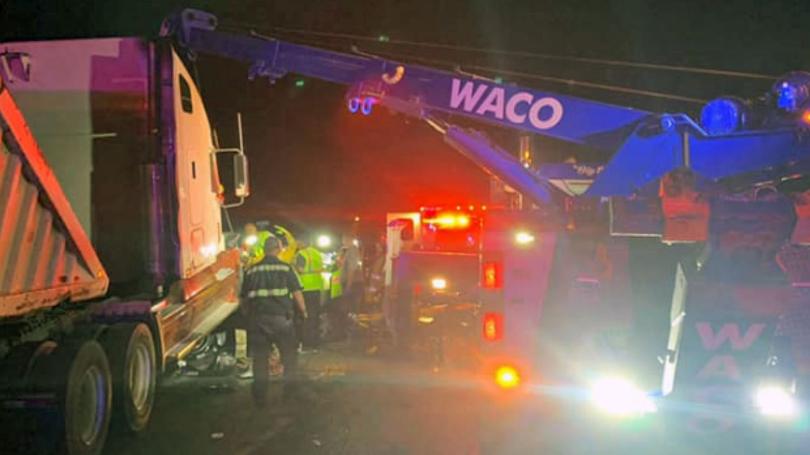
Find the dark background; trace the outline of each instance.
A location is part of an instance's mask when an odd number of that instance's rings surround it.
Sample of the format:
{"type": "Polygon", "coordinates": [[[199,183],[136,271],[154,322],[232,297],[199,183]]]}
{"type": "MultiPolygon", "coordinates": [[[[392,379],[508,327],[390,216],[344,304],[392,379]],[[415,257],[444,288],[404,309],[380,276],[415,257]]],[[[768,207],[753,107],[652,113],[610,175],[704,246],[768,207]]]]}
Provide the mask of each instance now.
{"type": "MultiPolygon", "coordinates": [[[[788,71],[810,66],[810,5],[802,1],[667,1],[611,0],[592,1],[374,0],[339,1],[293,0],[124,1],[120,0],[60,1],[22,0],[2,2],[0,13],[4,40],[130,35],[156,36],[162,18],[181,7],[203,8],[219,16],[221,24],[304,42],[347,49],[354,40],[290,33],[273,27],[375,36],[383,34],[395,39],[460,45],[481,49],[504,49],[548,54],[731,70],[777,76],[788,71]]],[[[235,112],[244,113],[247,153],[251,159],[254,194],[245,206],[234,211],[235,219],[273,219],[336,224],[360,215],[365,219],[379,219],[385,211],[413,209],[424,204],[487,202],[488,184],[486,175],[443,143],[439,136],[423,124],[381,111],[367,117],[349,115],[344,106],[344,88],[309,79],[299,88],[291,76],[271,87],[265,80],[247,82],[246,67],[225,60],[201,58],[197,70],[210,115],[224,145],[235,145],[235,112]]],[[[769,89],[771,81],[556,60],[498,53],[464,51],[358,41],[362,49],[372,52],[416,56],[454,64],[483,66],[703,99],[729,93],[751,98],[769,89]]],[[[506,76],[508,82],[656,111],[699,113],[700,103],[586,88],[524,77],[506,76]]],[[[535,142],[542,158],[553,160],[581,151],[557,142],[540,139],[535,142]]],[[[516,138],[513,132],[488,129],[504,147],[515,149],[516,138]]]]}

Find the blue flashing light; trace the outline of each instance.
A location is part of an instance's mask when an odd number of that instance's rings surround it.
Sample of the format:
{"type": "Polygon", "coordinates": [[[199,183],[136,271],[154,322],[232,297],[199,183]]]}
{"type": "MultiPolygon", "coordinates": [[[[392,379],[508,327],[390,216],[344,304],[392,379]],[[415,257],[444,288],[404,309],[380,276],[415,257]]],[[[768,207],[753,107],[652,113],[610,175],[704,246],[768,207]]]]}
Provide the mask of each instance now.
{"type": "Polygon", "coordinates": [[[776,107],[781,110],[792,113],[796,112],[804,106],[810,97],[810,73],[798,71],[787,74],[780,78],[772,87],[772,91],[776,98],[776,107]]]}
{"type": "Polygon", "coordinates": [[[780,84],[777,89],[777,107],[780,109],[791,112],[796,110],[798,106],[798,100],[799,94],[797,88],[785,81],[780,84]]]}
{"type": "Polygon", "coordinates": [[[740,101],[730,98],[718,98],[707,103],[702,110],[700,119],[702,127],[708,134],[713,136],[729,134],[739,130],[745,125],[746,119],[745,107],[740,101]]]}
{"type": "Polygon", "coordinates": [[[367,116],[371,114],[373,108],[374,100],[373,98],[365,98],[362,103],[361,111],[363,115],[367,116]]]}
{"type": "Polygon", "coordinates": [[[359,98],[355,97],[353,97],[348,100],[348,109],[352,114],[357,113],[360,108],[361,103],[359,98]]]}

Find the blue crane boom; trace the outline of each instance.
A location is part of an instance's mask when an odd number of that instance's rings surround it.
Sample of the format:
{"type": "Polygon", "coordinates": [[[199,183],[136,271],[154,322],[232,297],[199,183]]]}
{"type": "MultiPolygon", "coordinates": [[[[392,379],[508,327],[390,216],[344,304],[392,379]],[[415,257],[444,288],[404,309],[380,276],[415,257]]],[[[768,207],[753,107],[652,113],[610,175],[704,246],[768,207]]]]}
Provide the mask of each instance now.
{"type": "Polygon", "coordinates": [[[376,104],[426,120],[444,134],[447,141],[492,173],[537,202],[548,202],[550,185],[540,174],[526,175],[530,172],[479,135],[451,125],[438,126],[437,115],[446,114],[456,115],[529,133],[539,134],[607,151],[612,157],[593,181],[585,194],[591,196],[629,196],[676,169],[688,169],[709,182],[732,178],[754,184],[803,174],[810,170],[804,118],[810,119],[800,108],[810,105],[810,79],[793,76],[778,84],[776,108],[761,124],[753,125],[744,105],[730,99],[718,99],[706,105],[701,126],[685,114],[659,114],[501,83],[485,78],[403,63],[370,55],[345,53],[296,44],[252,34],[217,31],[217,19],[206,12],[186,10],[164,23],[162,35],[174,37],[190,54],[205,53],[242,61],[250,65],[250,77],[267,77],[272,81],[291,73],[349,86],[347,98],[349,109],[368,113],[376,104]]]}
{"type": "Polygon", "coordinates": [[[216,55],[252,64],[251,77],[262,76],[277,79],[289,73],[315,78],[351,87],[349,98],[386,105],[402,112],[420,115],[438,111],[467,117],[531,133],[546,135],[568,141],[599,146],[605,141],[602,136],[631,127],[651,113],[639,110],[503,84],[483,78],[467,76],[416,65],[408,65],[372,56],[350,54],[301,45],[270,38],[217,31],[212,24],[209,14],[190,21],[185,19],[180,41],[188,50],[216,55]]]}

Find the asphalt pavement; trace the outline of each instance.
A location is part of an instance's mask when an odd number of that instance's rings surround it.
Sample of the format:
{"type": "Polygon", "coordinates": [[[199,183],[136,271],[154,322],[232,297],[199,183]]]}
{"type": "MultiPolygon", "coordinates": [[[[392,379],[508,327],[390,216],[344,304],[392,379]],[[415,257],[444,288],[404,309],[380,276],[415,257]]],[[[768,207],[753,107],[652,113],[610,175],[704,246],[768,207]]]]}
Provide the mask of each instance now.
{"type": "Polygon", "coordinates": [[[607,453],[682,454],[808,453],[800,449],[791,452],[781,447],[781,440],[761,440],[749,432],[725,433],[709,437],[690,435],[660,422],[611,422],[592,418],[581,404],[567,406],[577,400],[573,395],[556,399],[552,405],[537,396],[548,393],[504,395],[475,380],[469,371],[436,370],[427,364],[394,360],[379,353],[372,355],[344,344],[328,346],[319,353],[302,356],[302,366],[309,380],[303,395],[292,401],[281,400],[279,383],[273,383],[269,405],[261,410],[254,407],[249,393],[250,381],[231,375],[204,377],[177,376],[164,381],[160,390],[153,419],[147,432],[139,437],[113,436],[108,441],[106,453],[113,455],[158,455],[361,454],[390,455],[421,454],[603,454],[607,453]]]}

